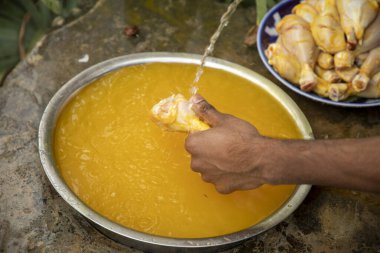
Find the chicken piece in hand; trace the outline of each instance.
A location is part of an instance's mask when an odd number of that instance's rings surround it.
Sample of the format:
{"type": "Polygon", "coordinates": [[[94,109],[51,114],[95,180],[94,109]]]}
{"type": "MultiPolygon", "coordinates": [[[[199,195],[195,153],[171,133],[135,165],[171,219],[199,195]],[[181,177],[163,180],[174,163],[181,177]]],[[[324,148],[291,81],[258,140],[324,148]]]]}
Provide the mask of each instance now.
{"type": "Polygon", "coordinates": [[[159,126],[169,131],[193,132],[205,130],[209,128],[209,126],[198,118],[195,114],[191,108],[192,107],[192,103],[186,99],[182,94],[176,94],[162,100],[152,107],[151,111],[151,115],[154,122],[159,126]]]}
{"type": "Polygon", "coordinates": [[[300,17],[295,15],[287,15],[279,22],[276,28],[280,36],[280,43],[290,54],[294,56],[301,65],[301,71],[299,84],[301,89],[307,91],[311,91],[317,84],[317,78],[313,70],[319,53],[310,30],[310,27],[308,23],[300,17]]]}
{"type": "Polygon", "coordinates": [[[380,47],[379,47],[370,51],[369,55],[361,66],[359,74],[356,75],[352,81],[353,87],[357,92],[364,91],[372,77],[378,72],[380,71],[380,47]]]}
{"type": "Polygon", "coordinates": [[[365,30],[371,23],[376,17],[378,13],[379,5],[376,0],[337,0],[338,11],[340,15],[341,23],[343,29],[347,37],[348,49],[352,50],[356,48],[357,44],[361,44],[365,30]]]}

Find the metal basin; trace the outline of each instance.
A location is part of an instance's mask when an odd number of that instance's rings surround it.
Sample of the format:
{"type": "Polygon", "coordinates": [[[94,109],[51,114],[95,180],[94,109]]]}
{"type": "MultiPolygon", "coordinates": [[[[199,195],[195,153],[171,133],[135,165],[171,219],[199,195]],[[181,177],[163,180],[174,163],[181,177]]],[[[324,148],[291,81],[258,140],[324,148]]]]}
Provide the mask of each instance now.
{"type": "MultiPolygon", "coordinates": [[[[53,134],[57,119],[61,111],[68,101],[84,87],[105,74],[120,68],[129,66],[156,62],[173,63],[200,64],[201,55],[197,55],[178,53],[141,53],[114,58],[98,64],[85,70],[66,83],[54,96],[46,107],[41,120],[39,130],[39,149],[41,161],[46,174],[54,188],[69,205],[86,218],[97,228],[109,237],[127,245],[148,251],[159,252],[203,252],[221,250],[231,247],[243,241],[267,230],[278,224],[290,215],[301,203],[309,192],[311,185],[298,185],[292,195],[278,210],[261,222],[245,230],[222,236],[197,239],[181,239],[156,236],[136,231],[117,224],[104,217],[88,207],[70,190],[61,176],[54,160],[53,147],[53,134]]],[[[222,60],[214,58],[209,58],[206,63],[207,67],[220,69],[241,77],[261,87],[276,98],[295,120],[305,139],[313,139],[312,131],[308,122],[304,115],[290,97],[274,84],[260,75],[244,67],[222,60]]]]}

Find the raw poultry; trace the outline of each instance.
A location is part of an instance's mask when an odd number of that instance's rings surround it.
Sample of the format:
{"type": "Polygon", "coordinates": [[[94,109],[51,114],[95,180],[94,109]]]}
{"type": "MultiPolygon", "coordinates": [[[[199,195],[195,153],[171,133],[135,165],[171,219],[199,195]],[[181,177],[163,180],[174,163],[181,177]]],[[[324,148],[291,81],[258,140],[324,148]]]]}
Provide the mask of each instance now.
{"type": "Polygon", "coordinates": [[[209,128],[209,126],[198,118],[195,114],[191,108],[192,103],[185,99],[185,97],[181,94],[176,94],[164,99],[163,99],[153,106],[151,110],[151,115],[154,122],[158,125],[166,130],[170,131],[193,132],[205,130],[209,128]]]}
{"type": "Polygon", "coordinates": [[[277,41],[269,45],[265,52],[269,62],[282,77],[308,92],[313,92],[320,96],[327,97],[335,101],[341,101],[353,96],[375,98],[380,97],[378,84],[380,69],[380,13],[378,0],[306,0],[294,7],[291,14],[284,16],[276,27],[279,36],[277,41]]]}

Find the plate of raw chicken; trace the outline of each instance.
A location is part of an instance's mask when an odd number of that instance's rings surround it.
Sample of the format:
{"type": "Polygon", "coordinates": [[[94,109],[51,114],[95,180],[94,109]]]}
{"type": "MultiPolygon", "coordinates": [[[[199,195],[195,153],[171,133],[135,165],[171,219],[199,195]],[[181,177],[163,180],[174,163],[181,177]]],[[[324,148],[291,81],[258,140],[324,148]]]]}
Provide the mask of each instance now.
{"type": "Polygon", "coordinates": [[[260,56],[268,70],[281,82],[289,88],[302,95],[314,100],[329,104],[350,107],[367,107],[380,105],[380,1],[376,0],[307,0],[303,1],[289,0],[284,0],[271,9],[262,20],[258,32],[258,49],[260,56]]]}

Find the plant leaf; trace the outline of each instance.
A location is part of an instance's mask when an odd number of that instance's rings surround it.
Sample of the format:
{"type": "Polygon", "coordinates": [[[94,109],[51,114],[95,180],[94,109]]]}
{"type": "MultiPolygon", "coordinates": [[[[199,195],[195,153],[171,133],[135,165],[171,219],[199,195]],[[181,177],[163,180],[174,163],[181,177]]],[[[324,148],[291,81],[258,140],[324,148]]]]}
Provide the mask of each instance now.
{"type": "Polygon", "coordinates": [[[6,27],[0,27],[0,41],[3,42],[3,40],[16,40],[17,42],[18,34],[18,30],[6,27]]]}
{"type": "Polygon", "coordinates": [[[42,3],[54,13],[57,15],[60,15],[62,11],[62,2],[59,0],[41,0],[42,3]]]}
{"type": "Polygon", "coordinates": [[[14,21],[18,21],[18,20],[22,19],[23,16],[25,12],[25,10],[22,5],[20,5],[19,1],[15,0],[17,1],[8,1],[0,2],[0,17],[14,21]]]}
{"type": "Polygon", "coordinates": [[[267,0],[267,4],[268,8],[271,8],[280,1],[276,0],[278,1],[275,0],[267,0]]]}
{"type": "Polygon", "coordinates": [[[16,38],[13,42],[12,40],[6,41],[1,41],[0,48],[0,58],[8,57],[13,56],[17,56],[18,58],[18,49],[17,44],[17,40],[16,38]]]}
{"type": "Polygon", "coordinates": [[[32,17],[32,21],[39,27],[44,27],[45,25],[42,19],[39,11],[33,1],[27,0],[19,0],[20,2],[31,16],[32,17]]]}
{"type": "Polygon", "coordinates": [[[267,4],[266,0],[256,0],[256,24],[259,25],[262,19],[266,13],[267,11],[267,4]]]}
{"type": "Polygon", "coordinates": [[[0,17],[0,29],[5,27],[11,29],[18,30],[20,25],[20,21],[16,22],[17,21],[14,21],[4,18],[1,16],[0,17]]]}
{"type": "Polygon", "coordinates": [[[63,9],[61,15],[61,16],[66,17],[70,16],[70,12],[73,8],[77,6],[77,0],[68,0],[64,1],[63,5],[63,9]]]}
{"type": "MultiPolygon", "coordinates": [[[[38,1],[37,4],[36,4],[40,12],[42,22],[44,23],[44,27],[42,27],[47,29],[50,28],[52,20],[54,15],[46,5],[40,1],[38,1]]],[[[42,28],[41,26],[40,28],[42,28]]]]}
{"type": "Polygon", "coordinates": [[[3,70],[7,70],[14,66],[19,61],[19,57],[14,55],[14,56],[7,57],[3,58],[0,58],[0,71],[3,70]]]}

